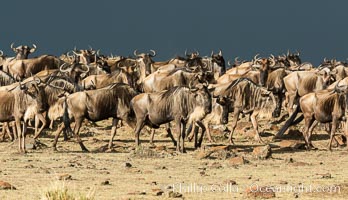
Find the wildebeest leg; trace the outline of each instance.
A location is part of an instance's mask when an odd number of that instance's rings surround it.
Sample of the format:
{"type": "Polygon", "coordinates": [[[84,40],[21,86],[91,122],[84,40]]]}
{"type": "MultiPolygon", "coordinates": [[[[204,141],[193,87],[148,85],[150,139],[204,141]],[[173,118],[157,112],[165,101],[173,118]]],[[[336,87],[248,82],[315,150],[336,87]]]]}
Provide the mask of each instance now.
{"type": "Polygon", "coordinates": [[[16,118],[15,121],[16,126],[15,124],[15,126],[17,130],[18,136],[18,143],[19,151],[22,152],[22,136],[21,132],[22,134],[21,127],[21,122],[20,118],[16,118]]]}
{"type": "Polygon", "coordinates": [[[167,134],[171,139],[175,147],[177,144],[177,142],[174,138],[171,131],[170,124],[171,123],[167,123],[166,125],[165,123],[165,129],[166,127],[167,134]]]}
{"type": "Polygon", "coordinates": [[[26,152],[25,140],[27,129],[27,122],[23,122],[22,138],[22,150],[25,154],[26,152]]]}
{"type": "Polygon", "coordinates": [[[288,93],[288,106],[287,104],[288,108],[288,113],[290,117],[293,112],[293,106],[295,101],[296,95],[296,93],[288,93]]]}
{"type": "Polygon", "coordinates": [[[181,132],[182,128],[181,127],[181,123],[180,118],[179,120],[175,120],[176,129],[177,133],[177,140],[176,151],[179,152],[180,152],[181,148],[181,135],[182,137],[181,132]]]}
{"type": "MultiPolygon", "coordinates": [[[[200,121],[196,123],[201,127],[202,131],[200,138],[197,145],[195,142],[195,148],[201,147],[202,142],[203,140],[204,134],[206,130],[205,125],[200,121]]],[[[196,137],[197,139],[197,136],[196,137]]],[[[210,139],[211,141],[211,138],[210,139]]]]}
{"type": "Polygon", "coordinates": [[[82,118],[77,118],[77,119],[75,118],[74,136],[76,139],[76,140],[79,144],[82,150],[83,151],[88,152],[88,150],[83,143],[79,135],[79,131],[82,124],[83,120],[82,118]]]}
{"type": "MultiPolygon", "coordinates": [[[[345,135],[348,140],[348,120],[346,120],[344,128],[345,135]]],[[[347,148],[348,150],[348,146],[347,144],[347,148]]],[[[347,143],[348,143],[348,142],[347,141],[347,143]]]]}
{"type": "Polygon", "coordinates": [[[13,141],[16,137],[17,139],[17,135],[15,129],[16,128],[12,128],[13,130],[11,133],[10,128],[10,127],[8,122],[3,123],[5,124],[6,123],[5,131],[8,135],[11,141],[13,141]]]}
{"type": "Polygon", "coordinates": [[[309,129],[308,133],[308,137],[307,135],[308,139],[307,140],[309,141],[309,145],[312,149],[316,149],[313,145],[311,141],[311,137],[314,129],[319,123],[319,121],[315,120],[309,129]]]}
{"type": "Polygon", "coordinates": [[[229,139],[228,139],[230,144],[234,144],[233,139],[233,134],[235,129],[237,125],[238,120],[240,112],[241,112],[240,108],[235,108],[234,111],[232,125],[229,137],[229,139]]]}
{"type": "Polygon", "coordinates": [[[153,127],[151,130],[150,141],[151,146],[153,143],[155,133],[155,129],[153,127]]]}
{"type": "Polygon", "coordinates": [[[253,127],[255,131],[255,134],[254,139],[259,143],[263,143],[263,142],[259,134],[258,126],[257,117],[259,113],[259,110],[255,111],[251,114],[251,120],[253,127]]]}
{"type": "Polygon", "coordinates": [[[181,153],[186,153],[186,151],[184,145],[185,138],[186,132],[186,123],[182,122],[180,123],[181,125],[180,129],[179,129],[181,133],[180,132],[181,140],[181,146],[180,144],[181,148],[181,153]]]}
{"type": "Polygon", "coordinates": [[[18,139],[18,136],[16,124],[15,123],[12,127],[11,125],[13,134],[14,139],[18,139]]]}
{"type": "Polygon", "coordinates": [[[8,123],[6,122],[4,122],[2,126],[2,135],[3,133],[2,137],[2,141],[6,140],[5,139],[6,134],[8,134],[10,140],[12,141],[13,139],[10,132],[8,127],[8,123]]]}
{"type": "Polygon", "coordinates": [[[108,148],[111,149],[113,145],[113,141],[114,137],[116,134],[117,127],[118,121],[118,119],[117,118],[113,118],[112,124],[111,135],[109,143],[108,148]]]}
{"type": "Polygon", "coordinates": [[[45,118],[42,113],[38,113],[40,114],[35,115],[35,134],[34,139],[37,139],[38,138],[45,127],[47,123],[46,119],[45,118]],[[42,125],[38,131],[37,130],[37,129],[39,125],[39,121],[43,122],[42,123],[42,125]]]}
{"type": "Polygon", "coordinates": [[[208,142],[211,143],[215,142],[215,141],[211,136],[211,134],[209,124],[208,122],[204,123],[203,124],[204,128],[205,127],[208,139],[208,142]]]}
{"type": "Polygon", "coordinates": [[[281,92],[278,92],[277,95],[278,98],[277,99],[276,107],[273,113],[272,112],[272,117],[276,118],[280,116],[281,112],[281,111],[283,96],[281,92]]]}
{"type": "Polygon", "coordinates": [[[146,120],[142,118],[138,118],[136,123],[135,136],[135,142],[136,146],[139,146],[140,145],[140,141],[139,138],[140,132],[144,126],[145,125],[144,121],[146,120]]]}
{"type": "Polygon", "coordinates": [[[305,116],[305,128],[303,132],[304,140],[305,138],[306,147],[309,151],[310,149],[310,141],[308,141],[308,133],[311,126],[315,120],[312,116],[305,116]]]}
{"type": "Polygon", "coordinates": [[[58,127],[56,131],[55,138],[52,146],[55,151],[57,151],[56,144],[57,146],[58,139],[62,131],[63,131],[64,125],[62,122],[58,127]]]}
{"type": "Polygon", "coordinates": [[[330,150],[331,152],[331,147],[333,138],[335,135],[336,129],[338,124],[338,120],[336,116],[333,116],[332,120],[332,124],[330,137],[330,141],[328,146],[328,150],[330,150]]]}

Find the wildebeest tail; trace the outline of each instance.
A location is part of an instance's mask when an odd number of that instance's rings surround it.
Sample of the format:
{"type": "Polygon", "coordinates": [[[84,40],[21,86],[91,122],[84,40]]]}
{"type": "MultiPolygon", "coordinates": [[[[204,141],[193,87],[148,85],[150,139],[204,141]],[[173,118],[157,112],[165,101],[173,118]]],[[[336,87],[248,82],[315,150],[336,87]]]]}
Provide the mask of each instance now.
{"type": "Polygon", "coordinates": [[[296,109],[290,117],[279,131],[275,136],[275,138],[277,138],[283,135],[285,132],[289,127],[298,123],[303,120],[303,115],[298,118],[295,121],[295,119],[297,115],[300,110],[300,106],[298,105],[297,104],[296,109]]]}
{"type": "Polygon", "coordinates": [[[72,131],[70,124],[70,120],[68,110],[67,99],[65,99],[63,107],[64,107],[63,121],[65,128],[68,132],[69,133],[73,132],[72,131]]]}

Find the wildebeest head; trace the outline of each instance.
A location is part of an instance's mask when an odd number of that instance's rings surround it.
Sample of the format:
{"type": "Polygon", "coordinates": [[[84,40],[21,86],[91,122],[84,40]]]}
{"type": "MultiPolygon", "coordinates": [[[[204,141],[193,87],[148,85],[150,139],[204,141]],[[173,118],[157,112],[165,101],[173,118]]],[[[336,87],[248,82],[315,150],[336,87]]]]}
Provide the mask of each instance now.
{"type": "Polygon", "coordinates": [[[275,65],[275,61],[271,58],[272,59],[263,58],[259,58],[253,63],[255,63],[260,72],[260,85],[264,87],[267,81],[269,72],[271,68],[269,68],[275,65]]]}
{"type": "Polygon", "coordinates": [[[287,53],[287,57],[286,57],[291,67],[292,66],[297,66],[301,64],[300,53],[298,52],[293,54],[288,51],[287,53]]]}
{"type": "Polygon", "coordinates": [[[211,112],[212,110],[212,98],[210,93],[207,87],[207,84],[198,84],[194,86],[190,83],[189,86],[191,92],[194,93],[194,97],[196,104],[196,106],[200,106],[203,107],[205,113],[207,114],[211,112]]]}
{"type": "Polygon", "coordinates": [[[85,64],[89,64],[96,61],[97,60],[96,58],[99,53],[99,49],[98,51],[93,50],[90,46],[90,49],[88,50],[76,50],[76,48],[72,51],[77,57],[79,63],[85,64]]]}
{"type": "Polygon", "coordinates": [[[151,60],[153,59],[151,58],[156,56],[156,52],[153,50],[149,50],[151,51],[151,55],[150,53],[137,53],[137,50],[134,50],[133,54],[137,57],[137,61],[140,69],[139,70],[144,76],[145,77],[151,74],[151,64],[155,61],[151,60]]]}
{"type": "MultiPolygon", "coordinates": [[[[218,54],[214,54],[213,50],[211,54],[212,62],[217,64],[220,67],[218,68],[219,76],[220,76],[224,74],[226,70],[225,61],[223,57],[222,52],[220,49],[218,54]]],[[[213,66],[214,70],[215,72],[215,69],[213,66]]]]}
{"type": "Polygon", "coordinates": [[[73,79],[74,82],[77,83],[82,79],[86,77],[90,69],[88,65],[85,64],[75,63],[69,66],[67,65],[69,64],[65,63],[61,65],[59,69],[61,72],[67,74],[67,76],[68,76],[73,79]]]}
{"type": "Polygon", "coordinates": [[[40,86],[38,85],[42,82],[41,81],[40,79],[34,79],[34,81],[30,81],[24,84],[19,83],[20,88],[24,93],[28,95],[33,99],[35,99],[36,102],[38,107],[39,112],[43,112],[47,107],[47,105],[45,105],[45,102],[44,97],[45,99],[44,92],[44,85],[40,86]]]}
{"type": "Polygon", "coordinates": [[[17,55],[16,54],[16,59],[27,59],[29,54],[32,53],[34,53],[36,49],[37,48],[35,44],[33,44],[33,47],[30,47],[25,45],[21,45],[17,47],[14,47],[14,43],[11,44],[11,48],[17,55]]]}

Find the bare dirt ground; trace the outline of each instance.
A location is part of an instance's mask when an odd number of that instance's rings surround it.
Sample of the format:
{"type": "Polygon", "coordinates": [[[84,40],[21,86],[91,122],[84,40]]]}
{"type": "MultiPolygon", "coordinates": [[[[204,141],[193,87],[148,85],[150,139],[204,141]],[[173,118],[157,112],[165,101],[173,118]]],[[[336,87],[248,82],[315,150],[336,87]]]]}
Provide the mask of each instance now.
{"type": "Polygon", "coordinates": [[[266,186],[275,189],[275,199],[292,199],[296,198],[305,199],[345,199],[348,194],[348,176],[347,171],[348,163],[347,150],[343,147],[334,148],[332,152],[326,150],[329,136],[319,128],[313,138],[313,143],[319,150],[307,151],[303,149],[303,140],[300,132],[293,131],[284,137],[284,141],[271,142],[271,138],[281,125],[271,125],[269,121],[263,121],[261,128],[264,132],[261,137],[272,147],[272,154],[270,158],[264,160],[256,158],[252,152],[254,148],[261,145],[252,142],[250,131],[251,123],[242,120],[239,124],[235,136],[235,145],[227,146],[226,140],[219,131],[213,131],[213,135],[216,140],[214,144],[204,142],[204,150],[193,150],[193,142],[186,142],[187,153],[183,154],[176,153],[172,142],[166,137],[163,129],[156,130],[155,142],[154,146],[149,144],[149,135],[145,133],[141,135],[142,144],[140,149],[135,149],[133,131],[127,127],[121,127],[116,134],[115,148],[111,151],[106,151],[110,128],[111,120],[97,122],[97,126],[84,126],[81,131],[82,137],[90,153],[81,152],[79,145],[71,141],[65,142],[60,139],[58,146],[58,152],[54,152],[51,147],[53,140],[52,132],[48,131],[39,139],[40,143],[37,149],[31,150],[25,155],[17,153],[17,143],[0,142],[0,180],[8,182],[15,186],[18,190],[0,190],[0,199],[39,199],[45,190],[60,178],[67,179],[63,182],[73,191],[82,193],[95,192],[95,199],[165,199],[178,195],[185,199],[235,199],[248,198],[246,190],[252,186],[266,186]],[[215,147],[210,155],[204,154],[215,147]]]}

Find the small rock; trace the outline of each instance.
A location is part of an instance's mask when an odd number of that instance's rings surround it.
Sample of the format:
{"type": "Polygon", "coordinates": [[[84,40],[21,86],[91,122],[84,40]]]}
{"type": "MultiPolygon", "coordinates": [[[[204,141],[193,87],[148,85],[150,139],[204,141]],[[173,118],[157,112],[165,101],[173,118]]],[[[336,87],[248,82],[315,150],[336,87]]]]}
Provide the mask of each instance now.
{"type": "Polygon", "coordinates": [[[234,185],[238,184],[235,182],[237,181],[231,180],[226,180],[222,182],[225,184],[234,185]]]}
{"type": "Polygon", "coordinates": [[[196,158],[199,159],[205,159],[209,157],[213,152],[204,150],[200,150],[196,155],[196,158]]]}
{"type": "Polygon", "coordinates": [[[329,179],[332,178],[331,174],[330,173],[325,173],[327,174],[317,174],[321,176],[321,178],[325,179],[329,179]]]}
{"type": "Polygon", "coordinates": [[[336,135],[334,136],[340,146],[343,146],[346,142],[346,137],[342,135],[336,135]]]}
{"type": "Polygon", "coordinates": [[[294,162],[293,161],[292,166],[307,166],[311,164],[304,162],[303,162],[294,162]]]}
{"type": "Polygon", "coordinates": [[[234,157],[229,159],[228,160],[229,165],[235,166],[236,165],[242,165],[246,163],[246,162],[243,156],[236,156],[238,157],[234,157]]]}
{"type": "Polygon", "coordinates": [[[58,177],[59,180],[72,180],[72,176],[69,174],[65,173],[63,174],[59,174],[58,177]]]}
{"type": "Polygon", "coordinates": [[[153,174],[153,171],[147,170],[142,172],[144,173],[142,174],[153,174]]]}
{"type": "Polygon", "coordinates": [[[126,194],[131,195],[146,195],[146,193],[144,190],[143,192],[137,191],[133,191],[126,194]]]}
{"type": "Polygon", "coordinates": [[[152,194],[155,196],[160,196],[165,192],[161,189],[157,188],[153,189],[152,190],[152,194]]]}
{"type": "Polygon", "coordinates": [[[177,192],[169,191],[167,195],[168,198],[181,198],[183,195],[181,193],[177,192]]]}
{"type": "Polygon", "coordinates": [[[294,198],[299,198],[299,194],[298,193],[294,193],[294,198]]]}
{"type": "Polygon", "coordinates": [[[218,162],[214,162],[208,166],[212,169],[219,169],[223,168],[221,164],[218,162]]]}
{"type": "Polygon", "coordinates": [[[216,146],[209,148],[209,151],[215,152],[222,151],[227,151],[231,149],[233,147],[230,145],[218,145],[220,146],[216,146]]]}
{"type": "Polygon", "coordinates": [[[259,159],[266,159],[270,157],[271,157],[272,152],[271,149],[270,145],[264,145],[266,146],[256,147],[254,148],[253,153],[254,156],[259,159]]]}
{"type": "Polygon", "coordinates": [[[279,184],[285,185],[289,183],[286,181],[281,181],[283,180],[279,181],[279,184]]]}
{"type": "Polygon", "coordinates": [[[156,145],[155,150],[160,151],[166,150],[166,146],[160,145],[162,146],[157,146],[156,145]]]}
{"type": "Polygon", "coordinates": [[[109,181],[110,180],[106,180],[102,182],[101,185],[111,185],[109,181]]]}
{"type": "Polygon", "coordinates": [[[129,168],[133,167],[131,166],[133,165],[127,162],[125,164],[124,162],[124,167],[129,168]]]}
{"type": "Polygon", "coordinates": [[[280,147],[284,148],[299,149],[303,149],[305,148],[305,144],[301,141],[297,140],[282,140],[279,144],[280,147]]]}
{"type": "Polygon", "coordinates": [[[247,197],[252,198],[261,198],[266,199],[273,198],[275,197],[275,193],[271,187],[265,186],[262,187],[258,186],[253,186],[248,188],[247,188],[245,192],[246,192],[247,197]]]}
{"type": "Polygon", "coordinates": [[[9,183],[4,181],[0,181],[0,190],[16,190],[16,188],[9,183]]]}

